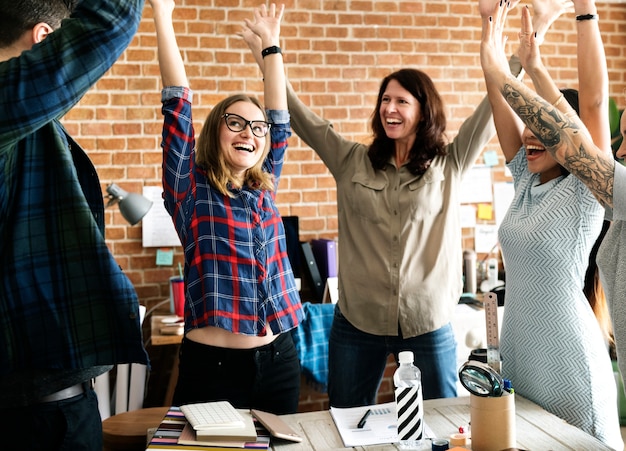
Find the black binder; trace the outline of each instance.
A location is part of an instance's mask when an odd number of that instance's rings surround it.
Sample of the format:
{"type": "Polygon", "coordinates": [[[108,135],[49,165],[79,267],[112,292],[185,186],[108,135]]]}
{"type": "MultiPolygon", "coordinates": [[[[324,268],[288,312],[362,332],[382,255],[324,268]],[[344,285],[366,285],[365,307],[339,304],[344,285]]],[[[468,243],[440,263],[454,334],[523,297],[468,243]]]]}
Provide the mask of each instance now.
{"type": "Polygon", "coordinates": [[[309,279],[313,288],[313,294],[315,297],[315,302],[319,303],[323,302],[324,290],[324,284],[321,277],[320,272],[313,253],[311,245],[309,242],[301,242],[302,254],[305,264],[309,277],[309,279]]]}

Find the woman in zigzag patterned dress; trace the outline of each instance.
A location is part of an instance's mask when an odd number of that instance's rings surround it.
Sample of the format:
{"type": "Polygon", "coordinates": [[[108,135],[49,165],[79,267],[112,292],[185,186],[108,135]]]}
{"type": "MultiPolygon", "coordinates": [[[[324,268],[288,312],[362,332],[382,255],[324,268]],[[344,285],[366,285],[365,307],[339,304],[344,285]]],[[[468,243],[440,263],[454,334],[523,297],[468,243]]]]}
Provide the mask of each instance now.
{"type": "Polygon", "coordinates": [[[503,376],[511,380],[517,393],[535,402],[551,412],[613,446],[612,436],[619,441],[619,427],[616,406],[617,398],[612,368],[606,342],[587,299],[582,290],[588,255],[601,226],[604,211],[582,182],[572,175],[560,177],[539,185],[540,175],[528,172],[527,149],[523,148],[508,165],[514,176],[516,192],[514,200],[498,232],[506,268],[506,296],[501,346],[503,376]]]}
{"type": "MultiPolygon", "coordinates": [[[[501,147],[514,178],[515,196],[499,230],[499,236],[506,272],[506,293],[501,345],[503,376],[511,380],[516,393],[533,401],[561,418],[593,435],[615,449],[623,449],[618,420],[616,387],[606,340],[583,291],[584,279],[590,251],[601,229],[604,210],[584,184],[556,162],[540,141],[517,117],[485,69],[485,75],[501,147]]],[[[574,0],[577,22],[579,59],[583,54],[587,65],[579,69],[581,119],[586,123],[594,140],[600,148],[610,149],[607,117],[608,83],[603,49],[593,0],[574,0]]],[[[520,36],[520,60],[537,88],[553,83],[540,59],[531,24],[529,11],[525,8],[520,36]]],[[[578,110],[578,94],[572,90],[564,90],[552,98],[555,107],[571,110],[568,103],[578,110]]],[[[485,30],[499,34],[508,8],[496,6],[493,24],[483,19],[485,30]]],[[[481,53],[482,58],[499,42],[496,36],[493,41],[485,40],[488,33],[484,32],[481,53]]],[[[563,6],[566,2],[558,0],[543,0],[541,6],[563,6]]]]}

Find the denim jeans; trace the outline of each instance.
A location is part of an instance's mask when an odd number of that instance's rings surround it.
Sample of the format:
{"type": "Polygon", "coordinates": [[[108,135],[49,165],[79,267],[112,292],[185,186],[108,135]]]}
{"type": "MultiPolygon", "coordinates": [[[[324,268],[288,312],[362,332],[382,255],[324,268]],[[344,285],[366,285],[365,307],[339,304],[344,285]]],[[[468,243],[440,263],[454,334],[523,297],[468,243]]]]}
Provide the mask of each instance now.
{"type": "Polygon", "coordinates": [[[271,343],[261,347],[249,349],[233,349],[210,346],[184,339],[180,351],[179,376],[174,395],[174,405],[219,400],[228,400],[237,408],[253,408],[279,414],[295,413],[298,408],[300,384],[300,365],[297,353],[290,333],[283,333],[271,343]]]}
{"type": "Polygon", "coordinates": [[[19,407],[0,410],[0,421],[5,431],[0,448],[7,451],[20,450],[38,451],[43,450],[74,451],[101,451],[103,446],[102,429],[102,422],[98,408],[98,401],[95,392],[89,388],[86,393],[60,401],[37,404],[25,407],[19,407]]]}
{"type": "Polygon", "coordinates": [[[398,352],[408,350],[413,351],[415,364],[421,371],[422,386],[424,399],[455,397],[457,393],[456,343],[454,334],[450,324],[432,332],[415,337],[405,339],[400,336],[378,336],[363,332],[352,326],[336,306],[329,341],[329,375],[328,390],[330,405],[336,407],[351,407],[375,404],[377,392],[381,382],[389,354],[393,353],[397,359],[398,352]]]}

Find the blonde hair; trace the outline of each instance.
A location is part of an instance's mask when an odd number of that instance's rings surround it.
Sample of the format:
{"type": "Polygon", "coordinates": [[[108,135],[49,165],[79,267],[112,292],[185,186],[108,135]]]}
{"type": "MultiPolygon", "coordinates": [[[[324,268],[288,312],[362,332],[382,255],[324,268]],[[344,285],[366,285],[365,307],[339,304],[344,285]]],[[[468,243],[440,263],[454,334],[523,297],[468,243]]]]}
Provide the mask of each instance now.
{"type": "Polygon", "coordinates": [[[273,175],[263,170],[263,165],[269,153],[271,142],[269,134],[261,157],[255,165],[245,171],[244,180],[240,181],[227,164],[220,146],[219,137],[224,115],[228,107],[238,102],[249,102],[258,107],[266,119],[264,108],[258,99],[244,94],[237,94],[225,98],[216,105],[209,114],[197,140],[196,149],[196,164],[206,171],[208,181],[216,189],[226,196],[234,197],[233,193],[229,190],[229,186],[240,188],[246,186],[254,189],[274,191],[274,180],[273,175]]]}

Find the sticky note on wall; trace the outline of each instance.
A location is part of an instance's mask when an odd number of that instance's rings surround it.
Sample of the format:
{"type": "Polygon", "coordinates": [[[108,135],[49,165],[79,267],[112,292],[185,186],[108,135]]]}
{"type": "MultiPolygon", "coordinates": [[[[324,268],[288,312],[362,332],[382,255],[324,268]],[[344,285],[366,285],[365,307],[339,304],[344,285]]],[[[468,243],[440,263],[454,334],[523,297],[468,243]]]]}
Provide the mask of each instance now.
{"type": "Polygon", "coordinates": [[[493,208],[491,204],[481,203],[482,204],[478,204],[477,215],[479,219],[487,220],[491,220],[493,216],[493,208]]]}
{"type": "Polygon", "coordinates": [[[495,150],[484,151],[483,156],[484,164],[488,166],[497,166],[498,164],[498,154],[495,150]]]}

